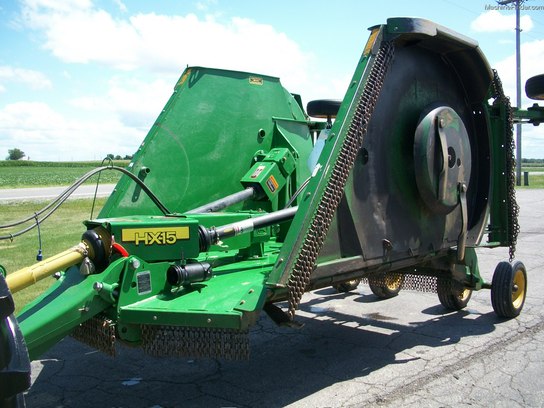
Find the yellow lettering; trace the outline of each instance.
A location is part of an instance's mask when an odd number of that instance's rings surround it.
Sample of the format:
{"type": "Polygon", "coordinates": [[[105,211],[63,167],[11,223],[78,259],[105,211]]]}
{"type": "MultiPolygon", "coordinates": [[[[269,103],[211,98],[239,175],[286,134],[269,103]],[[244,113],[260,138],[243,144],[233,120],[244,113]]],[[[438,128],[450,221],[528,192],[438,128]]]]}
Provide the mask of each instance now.
{"type": "Polygon", "coordinates": [[[133,228],[127,228],[122,230],[121,239],[124,242],[134,242],[135,245],[139,245],[142,243],[145,245],[170,245],[174,244],[180,239],[184,240],[189,239],[189,227],[185,226],[183,227],[133,228]]]}

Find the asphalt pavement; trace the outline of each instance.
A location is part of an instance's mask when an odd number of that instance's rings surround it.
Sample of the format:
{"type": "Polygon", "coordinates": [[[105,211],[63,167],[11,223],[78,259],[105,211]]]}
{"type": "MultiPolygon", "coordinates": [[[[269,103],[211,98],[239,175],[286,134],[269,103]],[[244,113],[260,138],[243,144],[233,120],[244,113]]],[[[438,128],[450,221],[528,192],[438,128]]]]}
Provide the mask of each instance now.
{"type": "MultiPolygon", "coordinates": [[[[510,320],[499,319],[493,312],[488,289],[475,292],[467,308],[458,312],[445,312],[435,294],[404,291],[391,300],[378,300],[364,284],[352,293],[340,294],[329,288],[305,294],[296,319],[305,325],[300,329],[276,327],[264,314],[250,333],[251,357],[248,361],[227,361],[211,359],[152,358],[137,349],[118,347],[118,357],[111,358],[67,337],[32,364],[33,385],[26,396],[28,407],[358,407],[366,406],[402,407],[544,407],[544,250],[544,190],[520,190],[517,194],[521,209],[520,220],[521,232],[518,238],[516,258],[524,262],[528,273],[528,291],[524,310],[518,318],[510,320]]],[[[497,263],[508,258],[508,248],[478,249],[481,274],[489,281],[497,263]]]]}

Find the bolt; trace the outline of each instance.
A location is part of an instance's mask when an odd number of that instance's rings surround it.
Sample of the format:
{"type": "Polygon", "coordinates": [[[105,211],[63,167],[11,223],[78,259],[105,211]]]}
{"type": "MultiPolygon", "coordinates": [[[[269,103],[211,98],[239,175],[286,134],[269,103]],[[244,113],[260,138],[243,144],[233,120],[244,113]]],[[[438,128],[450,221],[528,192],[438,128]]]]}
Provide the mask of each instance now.
{"type": "Polygon", "coordinates": [[[439,119],[439,124],[440,128],[444,128],[445,126],[445,120],[442,118],[439,119]]]}
{"type": "Polygon", "coordinates": [[[141,264],[139,260],[136,258],[132,258],[131,261],[131,267],[135,270],[139,268],[141,264]]]}
{"type": "Polygon", "coordinates": [[[96,282],[93,284],[93,288],[96,292],[100,292],[103,288],[104,286],[102,282],[96,282]]]}
{"type": "Polygon", "coordinates": [[[207,321],[208,324],[211,324],[212,320],[211,318],[208,318],[207,321]]]}
{"type": "Polygon", "coordinates": [[[155,321],[159,318],[156,316],[157,315],[153,316],[153,320],[155,321]]]}

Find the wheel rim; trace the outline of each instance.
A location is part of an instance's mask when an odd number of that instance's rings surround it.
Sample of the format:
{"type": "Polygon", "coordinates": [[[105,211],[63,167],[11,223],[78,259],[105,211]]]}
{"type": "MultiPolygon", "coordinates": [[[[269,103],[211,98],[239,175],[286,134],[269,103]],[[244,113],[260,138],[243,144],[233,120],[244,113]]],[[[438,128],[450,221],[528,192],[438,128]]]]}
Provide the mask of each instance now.
{"type": "Polygon", "coordinates": [[[471,290],[466,288],[459,292],[457,296],[460,301],[463,302],[467,300],[471,294],[471,290]]]}
{"type": "Polygon", "coordinates": [[[386,288],[392,291],[399,289],[402,283],[402,275],[400,274],[396,274],[392,275],[386,276],[385,283],[386,288]]]}
{"type": "Polygon", "coordinates": [[[513,278],[512,291],[512,304],[516,309],[520,308],[523,304],[525,296],[525,287],[526,285],[524,273],[521,269],[517,269],[514,274],[513,278]]]}
{"type": "Polygon", "coordinates": [[[354,286],[354,287],[358,286],[359,282],[359,279],[352,279],[354,280],[347,281],[346,284],[350,286],[354,286]]]}

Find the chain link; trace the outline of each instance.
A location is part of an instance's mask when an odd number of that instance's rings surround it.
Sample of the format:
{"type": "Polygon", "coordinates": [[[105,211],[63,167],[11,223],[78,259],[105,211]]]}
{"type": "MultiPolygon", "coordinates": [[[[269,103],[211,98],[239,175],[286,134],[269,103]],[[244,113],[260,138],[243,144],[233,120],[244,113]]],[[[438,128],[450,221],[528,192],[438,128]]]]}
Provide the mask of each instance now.
{"type": "Polygon", "coordinates": [[[88,320],[81,324],[72,332],[71,336],[75,339],[92,347],[99,350],[108,355],[115,357],[116,353],[115,344],[116,340],[115,331],[115,324],[112,320],[108,319],[103,316],[98,315],[88,320]]]}
{"type": "Polygon", "coordinates": [[[506,118],[505,128],[507,133],[507,144],[508,151],[506,156],[507,164],[508,222],[509,258],[511,262],[515,257],[517,239],[520,229],[518,221],[519,211],[519,205],[517,204],[515,187],[516,183],[516,174],[515,176],[516,161],[514,152],[516,147],[513,132],[513,115],[510,100],[504,93],[502,83],[496,70],[493,70],[493,81],[492,85],[494,90],[494,97],[498,99],[498,102],[506,107],[508,114],[506,118]]]}
{"type": "Polygon", "coordinates": [[[326,186],[299,253],[295,261],[288,283],[288,315],[293,319],[303,294],[310,281],[310,277],[315,267],[315,262],[342,196],[346,182],[367,131],[368,125],[382,87],[386,72],[393,57],[394,51],[394,45],[390,42],[383,42],[377,54],[348,130],[347,134],[334,164],[330,178],[326,186]]]}
{"type": "Polygon", "coordinates": [[[171,356],[177,357],[212,358],[221,358],[229,360],[243,360],[249,358],[249,336],[247,330],[242,330],[218,328],[188,327],[174,326],[142,325],[142,347],[147,354],[158,357],[171,356]]]}
{"type": "Polygon", "coordinates": [[[437,276],[429,275],[403,274],[392,272],[386,273],[373,273],[361,279],[361,283],[371,284],[375,286],[390,287],[398,283],[401,290],[405,290],[437,293],[437,276]]]}

